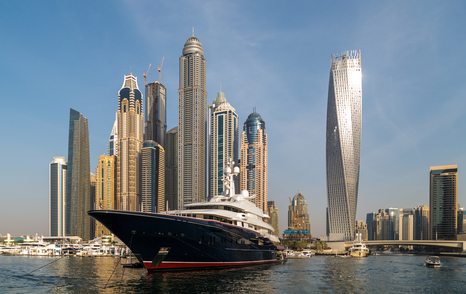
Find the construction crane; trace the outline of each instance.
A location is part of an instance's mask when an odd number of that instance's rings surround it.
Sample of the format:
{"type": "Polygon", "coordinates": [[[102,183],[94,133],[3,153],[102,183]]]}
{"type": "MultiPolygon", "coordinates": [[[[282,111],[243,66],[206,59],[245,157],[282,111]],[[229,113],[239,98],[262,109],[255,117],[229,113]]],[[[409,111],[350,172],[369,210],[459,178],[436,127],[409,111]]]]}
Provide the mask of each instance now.
{"type": "Polygon", "coordinates": [[[144,81],[144,85],[148,84],[147,83],[147,78],[152,67],[152,64],[149,64],[148,68],[143,74],[144,81]]]}
{"type": "Polygon", "coordinates": [[[164,57],[163,55],[161,62],[157,67],[158,77],[159,82],[162,83],[162,73],[164,62],[164,57]]]}

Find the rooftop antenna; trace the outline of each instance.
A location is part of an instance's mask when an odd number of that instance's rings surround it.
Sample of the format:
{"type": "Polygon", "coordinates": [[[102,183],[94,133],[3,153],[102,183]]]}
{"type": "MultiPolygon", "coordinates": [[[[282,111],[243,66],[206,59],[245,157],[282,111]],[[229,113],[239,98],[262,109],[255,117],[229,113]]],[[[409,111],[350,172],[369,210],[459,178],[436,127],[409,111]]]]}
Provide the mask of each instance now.
{"type": "Polygon", "coordinates": [[[144,85],[148,84],[147,83],[147,78],[150,71],[152,67],[152,64],[149,64],[148,68],[143,74],[144,81],[144,85]]]}
{"type": "Polygon", "coordinates": [[[193,25],[192,30],[192,37],[196,36],[195,35],[195,30],[193,25]]]}
{"type": "Polygon", "coordinates": [[[164,57],[163,55],[161,62],[157,67],[158,77],[159,82],[162,83],[162,73],[164,62],[164,57]]]}

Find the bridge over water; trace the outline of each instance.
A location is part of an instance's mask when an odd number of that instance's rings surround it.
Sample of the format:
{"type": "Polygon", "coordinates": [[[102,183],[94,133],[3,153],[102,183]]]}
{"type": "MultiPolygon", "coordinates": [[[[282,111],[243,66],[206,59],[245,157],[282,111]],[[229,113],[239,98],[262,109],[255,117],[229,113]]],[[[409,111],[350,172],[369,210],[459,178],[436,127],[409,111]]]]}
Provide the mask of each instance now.
{"type": "MultiPolygon", "coordinates": [[[[455,248],[459,251],[466,252],[466,241],[461,241],[439,240],[376,240],[372,241],[363,241],[368,246],[398,246],[396,245],[405,246],[425,246],[443,248],[455,248]]],[[[345,242],[345,247],[351,248],[352,242],[345,242]]]]}

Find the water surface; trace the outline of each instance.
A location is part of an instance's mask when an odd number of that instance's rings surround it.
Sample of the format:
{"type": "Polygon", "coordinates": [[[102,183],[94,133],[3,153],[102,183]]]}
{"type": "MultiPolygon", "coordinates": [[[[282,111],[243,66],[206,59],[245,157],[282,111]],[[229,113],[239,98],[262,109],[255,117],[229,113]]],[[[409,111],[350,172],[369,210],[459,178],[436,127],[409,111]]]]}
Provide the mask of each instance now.
{"type": "Polygon", "coordinates": [[[41,257],[0,256],[0,293],[148,293],[302,293],[466,293],[466,258],[442,257],[442,267],[437,269],[425,268],[424,263],[425,256],[391,256],[371,256],[363,259],[315,256],[310,259],[290,260],[282,265],[265,266],[223,270],[159,273],[149,274],[143,269],[122,269],[119,258],[103,257],[65,257],[61,258],[41,257]]]}

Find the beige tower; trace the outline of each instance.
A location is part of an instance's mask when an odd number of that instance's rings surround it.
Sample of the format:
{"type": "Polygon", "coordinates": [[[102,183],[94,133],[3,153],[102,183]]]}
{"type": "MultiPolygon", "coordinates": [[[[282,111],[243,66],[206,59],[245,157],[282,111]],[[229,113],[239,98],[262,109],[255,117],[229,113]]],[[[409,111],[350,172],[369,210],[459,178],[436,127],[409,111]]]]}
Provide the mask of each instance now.
{"type": "Polygon", "coordinates": [[[140,195],[138,189],[139,154],[143,143],[143,135],[144,119],[142,107],[142,94],[138,88],[137,78],[131,74],[124,76],[124,81],[119,93],[119,99],[117,115],[118,150],[117,165],[117,208],[121,210],[138,211],[140,207],[140,195]]]}
{"type": "Polygon", "coordinates": [[[307,204],[304,197],[302,193],[298,193],[292,199],[288,209],[288,227],[290,230],[303,231],[303,234],[310,234],[311,230],[310,221],[307,204]]]}
{"type": "Polygon", "coordinates": [[[183,49],[182,55],[179,60],[179,102],[178,147],[178,208],[182,208],[187,204],[195,202],[201,202],[206,200],[206,147],[207,107],[206,74],[206,62],[202,46],[199,40],[193,34],[186,42],[183,49]]]}
{"type": "Polygon", "coordinates": [[[248,190],[250,195],[255,195],[255,205],[267,213],[268,186],[268,140],[267,135],[265,132],[265,123],[259,114],[255,111],[250,114],[244,124],[243,131],[241,135],[240,162],[240,190],[248,190]]]}
{"type": "MultiPolygon", "coordinates": [[[[112,155],[100,155],[95,175],[96,181],[96,190],[95,209],[112,210],[116,208],[116,181],[116,156],[112,155]]],[[[96,225],[95,236],[99,237],[103,235],[108,235],[110,234],[109,230],[100,223],[101,222],[96,221],[96,225]]]]}

